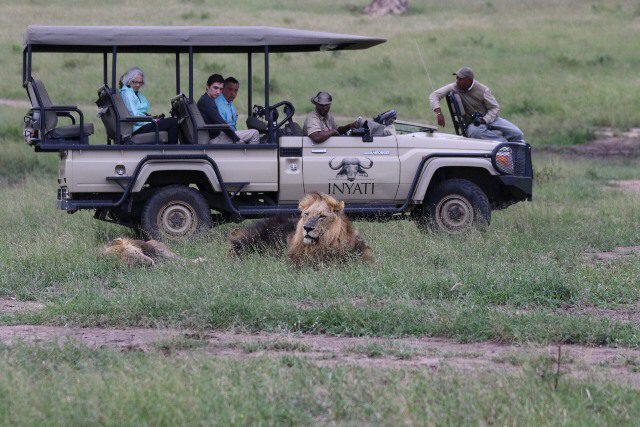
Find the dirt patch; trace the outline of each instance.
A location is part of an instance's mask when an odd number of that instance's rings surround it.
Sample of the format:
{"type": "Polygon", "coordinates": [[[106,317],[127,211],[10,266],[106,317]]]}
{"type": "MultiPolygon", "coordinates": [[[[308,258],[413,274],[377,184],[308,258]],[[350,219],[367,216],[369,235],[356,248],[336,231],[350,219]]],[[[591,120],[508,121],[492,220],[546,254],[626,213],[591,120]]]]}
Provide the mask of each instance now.
{"type": "Polygon", "coordinates": [[[560,309],[555,312],[558,314],[566,314],[582,316],[588,316],[608,319],[613,322],[625,324],[631,324],[636,326],[640,326],[640,303],[635,304],[618,307],[614,309],[593,307],[572,307],[560,309]]]}
{"type": "Polygon", "coordinates": [[[10,99],[0,98],[0,105],[3,105],[15,108],[30,108],[31,106],[30,102],[25,100],[10,99]]]}
{"type": "Polygon", "coordinates": [[[13,314],[23,312],[30,312],[42,310],[45,306],[41,303],[28,301],[20,301],[14,298],[7,298],[3,299],[0,299],[0,314],[13,314]]]}
{"type": "Polygon", "coordinates": [[[31,344],[47,342],[62,342],[69,340],[81,342],[90,347],[107,347],[125,350],[136,350],[147,351],[152,349],[152,343],[183,336],[184,332],[178,330],[137,328],[129,329],[81,328],[71,328],[51,326],[17,325],[19,326],[0,326],[0,342],[11,345],[20,342],[31,344]]]}
{"type": "Polygon", "coordinates": [[[640,180],[621,180],[617,181],[609,181],[609,185],[630,193],[640,195],[640,180]]]}
{"type": "Polygon", "coordinates": [[[622,247],[617,247],[610,251],[589,251],[583,252],[582,256],[586,261],[590,262],[605,261],[614,261],[618,260],[627,259],[640,256],[640,246],[626,246],[622,247]]]}
{"type": "Polygon", "coordinates": [[[595,139],[589,143],[570,146],[555,146],[541,147],[540,151],[564,154],[571,156],[588,157],[615,157],[630,156],[635,157],[640,156],[640,128],[632,128],[625,132],[616,132],[611,129],[599,129],[595,131],[595,139]]]}
{"type": "MultiPolygon", "coordinates": [[[[346,364],[376,368],[405,369],[427,369],[434,372],[446,367],[465,372],[495,371],[516,373],[527,367],[555,372],[554,362],[557,358],[557,346],[522,345],[505,345],[491,342],[469,343],[458,343],[451,340],[439,338],[403,338],[399,339],[338,337],[319,335],[278,334],[274,333],[245,334],[222,331],[194,332],[171,329],[142,329],[65,328],[61,327],[20,325],[16,326],[0,326],[0,342],[10,345],[19,341],[28,343],[63,342],[68,339],[81,342],[91,347],[106,347],[129,351],[160,351],[166,355],[185,355],[195,351],[217,357],[226,357],[239,360],[260,356],[276,357],[288,355],[304,358],[320,366],[332,366],[346,364]]],[[[568,345],[562,347],[561,373],[577,378],[604,379],[640,389],[640,350],[568,345]]]]}

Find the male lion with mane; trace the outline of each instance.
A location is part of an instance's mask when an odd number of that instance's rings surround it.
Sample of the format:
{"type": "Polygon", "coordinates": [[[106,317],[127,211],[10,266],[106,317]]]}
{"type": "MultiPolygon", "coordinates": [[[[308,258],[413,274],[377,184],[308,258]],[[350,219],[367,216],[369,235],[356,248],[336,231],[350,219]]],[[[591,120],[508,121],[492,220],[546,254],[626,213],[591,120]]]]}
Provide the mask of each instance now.
{"type": "Polygon", "coordinates": [[[356,256],[365,261],[373,261],[373,253],[360,234],[353,226],[344,212],[344,202],[338,201],[332,197],[325,194],[315,193],[308,193],[299,203],[298,208],[301,213],[299,218],[290,218],[280,217],[270,218],[231,232],[229,240],[232,247],[231,254],[238,255],[253,250],[261,250],[273,247],[283,247],[286,240],[288,248],[287,253],[290,260],[298,266],[318,262],[341,262],[356,256]]]}

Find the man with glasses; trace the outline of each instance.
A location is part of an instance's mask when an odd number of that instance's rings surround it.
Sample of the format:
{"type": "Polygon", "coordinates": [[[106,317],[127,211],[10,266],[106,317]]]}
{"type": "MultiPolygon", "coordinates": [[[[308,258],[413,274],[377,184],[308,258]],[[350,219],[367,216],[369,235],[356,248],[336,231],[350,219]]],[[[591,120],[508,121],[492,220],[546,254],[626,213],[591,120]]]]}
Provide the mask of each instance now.
{"type": "MultiPolygon", "coordinates": [[[[215,100],[221,95],[224,85],[224,78],[218,74],[212,74],[207,80],[205,93],[198,100],[197,105],[206,124],[227,124],[220,114],[215,100]]],[[[212,139],[209,143],[236,143],[239,141],[249,144],[250,143],[259,143],[259,133],[255,130],[251,130],[243,135],[239,135],[230,128],[221,130],[209,130],[209,134],[212,139]]]]}
{"type": "Polygon", "coordinates": [[[500,107],[495,98],[488,87],[475,80],[473,70],[468,67],[463,67],[453,74],[456,76],[456,82],[447,85],[432,92],[429,96],[430,105],[435,114],[438,126],[445,127],[445,119],[440,107],[440,100],[451,91],[459,95],[464,111],[463,119],[468,126],[466,136],[471,138],[484,139],[505,142],[524,142],[523,132],[514,124],[503,118],[499,117],[500,107]],[[493,131],[501,131],[502,137],[493,131]]]}

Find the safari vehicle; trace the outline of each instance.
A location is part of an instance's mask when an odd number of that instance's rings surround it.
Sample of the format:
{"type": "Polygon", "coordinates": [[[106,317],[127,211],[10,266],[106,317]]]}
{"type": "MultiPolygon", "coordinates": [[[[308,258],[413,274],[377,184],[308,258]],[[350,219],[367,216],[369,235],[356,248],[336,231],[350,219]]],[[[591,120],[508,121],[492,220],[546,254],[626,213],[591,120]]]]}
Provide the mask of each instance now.
{"type": "Polygon", "coordinates": [[[186,238],[224,220],[238,220],[297,212],[297,201],[307,192],[323,192],[344,201],[347,214],[368,217],[408,215],[415,219],[420,227],[453,233],[490,224],[491,211],[532,198],[532,169],[530,147],[526,144],[493,142],[440,133],[432,126],[396,121],[396,135],[377,137],[369,134],[333,137],[321,144],[314,144],[294,121],[295,105],[285,100],[271,104],[269,94],[269,57],[274,52],[301,52],[364,49],[386,42],[380,38],[264,27],[72,27],[31,26],[26,30],[23,58],[23,82],[32,104],[24,123],[24,139],[38,152],[58,152],[60,160],[57,207],[70,213],[93,209],[96,218],[139,229],[147,237],[165,240],[186,238]],[[264,106],[255,106],[248,114],[247,126],[261,130],[261,144],[210,144],[208,130],[220,127],[204,124],[193,97],[194,54],[234,53],[247,55],[248,107],[252,106],[252,60],[259,54],[264,61],[264,106]],[[141,121],[140,117],[130,117],[116,89],[117,60],[120,53],[155,53],[175,55],[176,96],[171,100],[172,114],[181,125],[179,144],[167,144],[164,132],[147,133],[144,138],[132,134],[132,122],[141,121]],[[42,81],[31,75],[34,52],[83,52],[103,55],[103,83],[98,89],[99,114],[106,128],[108,140],[100,143],[90,141],[95,127],[78,107],[52,103],[42,81]],[[181,58],[188,56],[188,96],[180,93],[181,58]],[[69,125],[59,126],[61,118],[71,120],[69,125]]]}

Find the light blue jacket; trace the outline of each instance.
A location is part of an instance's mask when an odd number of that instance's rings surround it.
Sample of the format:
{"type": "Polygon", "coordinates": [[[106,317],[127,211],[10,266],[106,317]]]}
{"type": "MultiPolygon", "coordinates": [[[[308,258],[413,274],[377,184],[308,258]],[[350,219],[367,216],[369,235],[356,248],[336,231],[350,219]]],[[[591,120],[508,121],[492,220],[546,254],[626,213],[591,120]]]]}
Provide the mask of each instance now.
{"type": "Polygon", "coordinates": [[[233,131],[237,131],[236,127],[238,116],[236,109],[233,103],[227,101],[223,94],[220,94],[215,100],[220,115],[230,126],[233,131]]]}
{"type": "MultiPolygon", "coordinates": [[[[145,116],[150,108],[150,104],[144,95],[140,92],[135,92],[130,86],[123,86],[120,90],[121,97],[131,116],[145,116]]],[[[133,127],[134,132],[150,122],[136,122],[133,127]]]]}

